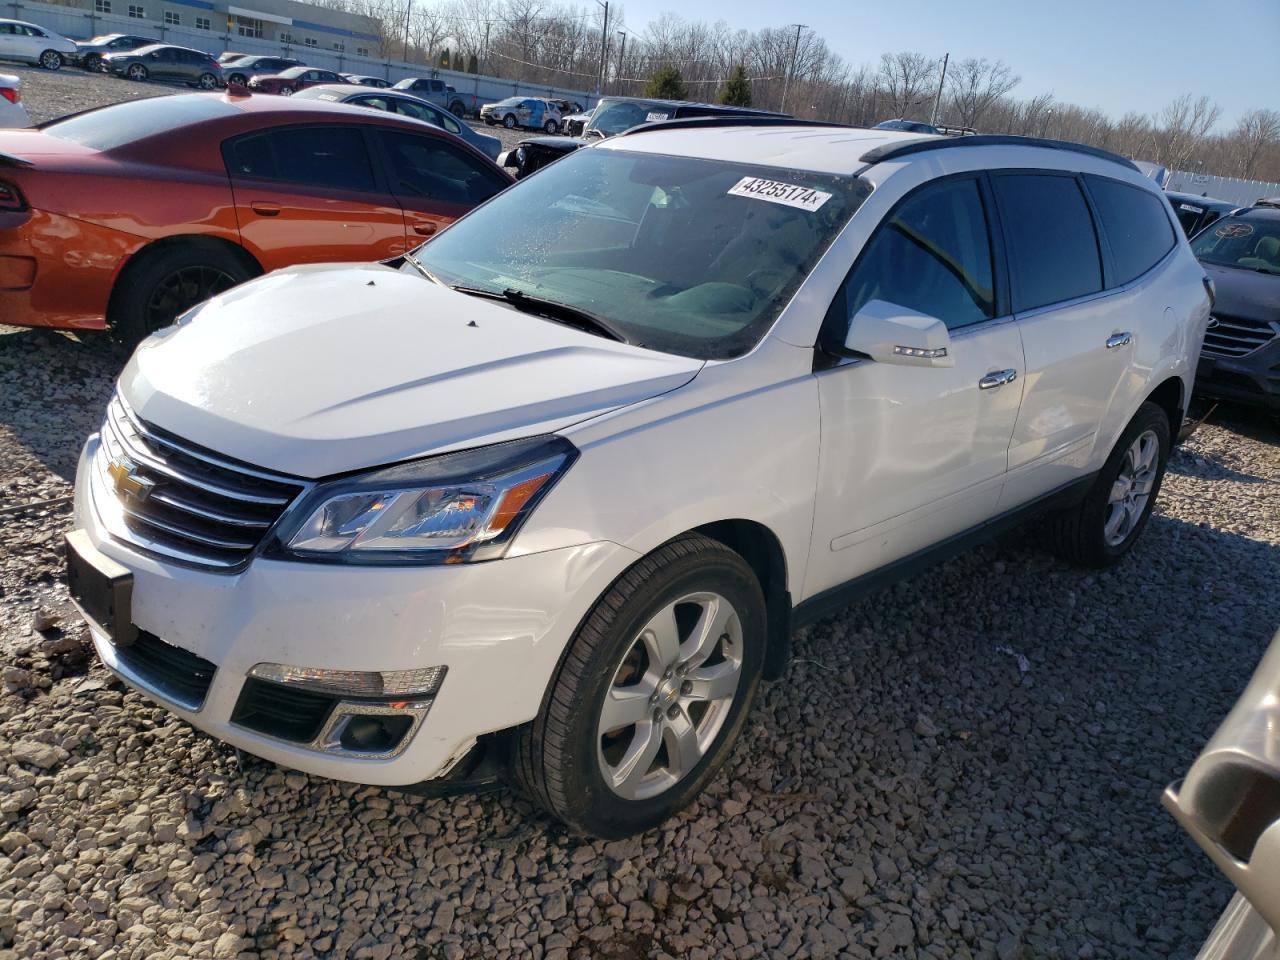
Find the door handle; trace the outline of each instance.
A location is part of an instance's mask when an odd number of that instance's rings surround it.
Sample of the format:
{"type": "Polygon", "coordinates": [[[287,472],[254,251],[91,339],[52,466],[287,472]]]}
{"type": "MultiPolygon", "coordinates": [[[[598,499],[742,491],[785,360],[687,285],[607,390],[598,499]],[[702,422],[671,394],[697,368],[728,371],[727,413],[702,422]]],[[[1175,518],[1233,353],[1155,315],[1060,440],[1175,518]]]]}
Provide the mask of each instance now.
{"type": "Polygon", "coordinates": [[[419,235],[427,237],[432,236],[438,231],[438,225],[433,223],[420,223],[413,226],[413,232],[419,235]]]}
{"type": "Polygon", "coordinates": [[[987,390],[999,387],[1017,380],[1017,371],[1013,369],[1006,369],[989,373],[980,379],[978,385],[980,390],[987,390]]]}
{"type": "Polygon", "coordinates": [[[251,201],[250,208],[256,213],[263,216],[277,216],[281,211],[281,207],[277,204],[261,201],[251,201]]]}
{"type": "Polygon", "coordinates": [[[1114,334],[1107,338],[1105,345],[1107,349],[1113,349],[1118,347],[1127,346],[1132,343],[1132,334],[1128,332],[1114,334]]]}

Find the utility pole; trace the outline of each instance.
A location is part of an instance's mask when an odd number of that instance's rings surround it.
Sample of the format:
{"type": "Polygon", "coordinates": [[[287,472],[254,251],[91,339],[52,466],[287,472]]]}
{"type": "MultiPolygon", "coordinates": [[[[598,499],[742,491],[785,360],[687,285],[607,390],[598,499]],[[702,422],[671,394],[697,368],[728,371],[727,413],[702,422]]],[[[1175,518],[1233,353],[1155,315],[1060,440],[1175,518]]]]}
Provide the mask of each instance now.
{"type": "Polygon", "coordinates": [[[408,0],[406,11],[403,58],[406,63],[409,59],[409,44],[410,22],[412,7],[412,0],[408,0]]]}
{"type": "Polygon", "coordinates": [[[780,109],[780,112],[785,112],[790,80],[795,71],[796,61],[798,53],[798,46],[801,32],[807,25],[799,24],[795,24],[796,32],[795,40],[793,46],[790,68],[784,80],[784,87],[780,109]]]}
{"type": "Polygon", "coordinates": [[[597,97],[601,94],[605,73],[607,49],[609,8],[609,0],[595,0],[604,9],[604,18],[603,22],[599,74],[596,90],[597,97]]]}
{"type": "Polygon", "coordinates": [[[481,62],[479,68],[479,72],[486,72],[485,64],[487,64],[488,50],[491,22],[486,20],[484,38],[481,50],[481,62]]]}
{"type": "MultiPolygon", "coordinates": [[[[625,50],[627,35],[625,30],[618,31],[621,38],[620,43],[620,50],[618,62],[618,71],[615,80],[619,82],[623,72],[625,59],[625,50]]],[[[615,93],[622,88],[615,83],[615,93]]]]}
{"type": "Polygon", "coordinates": [[[933,125],[936,123],[941,98],[949,59],[949,51],[944,56],[939,84],[930,118],[930,124],[933,125]]]}

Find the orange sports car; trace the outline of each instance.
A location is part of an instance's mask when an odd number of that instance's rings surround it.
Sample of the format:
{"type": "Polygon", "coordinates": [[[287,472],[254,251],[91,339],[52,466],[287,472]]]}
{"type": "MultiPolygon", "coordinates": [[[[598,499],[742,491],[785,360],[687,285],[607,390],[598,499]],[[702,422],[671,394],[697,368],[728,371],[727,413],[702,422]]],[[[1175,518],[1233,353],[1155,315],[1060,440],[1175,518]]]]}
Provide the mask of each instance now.
{"type": "Polygon", "coordinates": [[[297,263],[381,260],[400,255],[511,183],[511,177],[483,154],[447,132],[407,117],[340,104],[228,93],[179,95],[126,102],[67,117],[33,130],[0,130],[0,324],[114,331],[131,342],[168,323],[192,305],[260,273],[297,263]]]}

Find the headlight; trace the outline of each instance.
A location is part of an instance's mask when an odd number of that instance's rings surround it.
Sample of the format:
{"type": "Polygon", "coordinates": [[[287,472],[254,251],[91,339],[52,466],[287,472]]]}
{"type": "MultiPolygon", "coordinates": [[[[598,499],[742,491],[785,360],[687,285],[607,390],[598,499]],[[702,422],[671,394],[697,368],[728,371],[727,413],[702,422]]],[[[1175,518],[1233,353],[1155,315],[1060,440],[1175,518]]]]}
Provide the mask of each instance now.
{"type": "Polygon", "coordinates": [[[454,563],[498,558],[536,504],[577,457],[577,450],[564,438],[550,436],[510,442],[408,463],[321,485],[296,509],[294,522],[286,521],[277,539],[280,550],[293,558],[333,562],[388,564],[454,563]]]}

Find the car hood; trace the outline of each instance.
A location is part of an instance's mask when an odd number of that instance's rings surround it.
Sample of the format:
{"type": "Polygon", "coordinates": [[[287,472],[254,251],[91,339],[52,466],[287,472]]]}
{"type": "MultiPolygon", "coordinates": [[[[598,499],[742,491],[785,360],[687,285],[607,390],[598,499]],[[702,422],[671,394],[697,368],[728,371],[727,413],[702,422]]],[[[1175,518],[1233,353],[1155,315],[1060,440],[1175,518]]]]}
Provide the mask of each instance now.
{"type": "Polygon", "coordinates": [[[121,375],[120,391],[141,419],[211,450],[265,468],[311,479],[430,454],[556,431],[590,417],[676,389],[694,379],[703,362],[623,344],[452,291],[381,264],[302,266],[269,274],[211,300],[191,322],[170,327],[143,342],[121,375]]]}
{"type": "Polygon", "coordinates": [[[569,153],[591,142],[581,138],[558,136],[546,136],[526,138],[519,142],[517,146],[533,146],[551,151],[569,153]]]}
{"type": "Polygon", "coordinates": [[[1265,322],[1280,321],[1280,275],[1262,273],[1257,271],[1220,266],[1202,262],[1203,267],[1214,282],[1216,290],[1216,303],[1213,313],[1265,322]]]}

